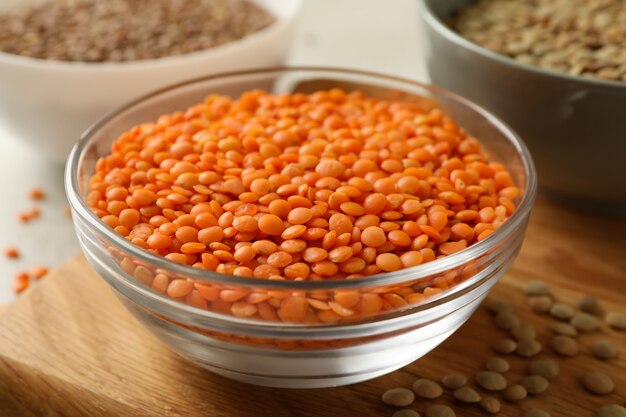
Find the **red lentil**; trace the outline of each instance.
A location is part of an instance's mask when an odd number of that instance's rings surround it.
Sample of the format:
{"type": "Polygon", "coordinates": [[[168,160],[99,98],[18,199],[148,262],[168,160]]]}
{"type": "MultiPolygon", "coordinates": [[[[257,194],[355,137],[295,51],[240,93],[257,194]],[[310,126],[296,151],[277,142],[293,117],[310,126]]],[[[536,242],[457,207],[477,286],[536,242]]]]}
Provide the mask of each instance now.
{"type": "Polygon", "coordinates": [[[21,255],[20,254],[17,248],[13,246],[12,246],[5,248],[5,249],[4,253],[7,258],[17,258],[21,255]]]}
{"type": "MultiPolygon", "coordinates": [[[[86,200],[96,215],[133,243],[172,261],[226,274],[274,280],[317,280],[331,278],[351,279],[409,268],[462,250],[492,234],[514,210],[521,193],[501,164],[492,164],[480,144],[438,109],[422,110],[418,103],[385,101],[366,97],[363,93],[334,90],[314,93],[274,96],[254,90],[235,100],[221,96],[211,96],[185,113],[176,113],[130,129],[113,143],[111,153],[98,161],[86,200]]],[[[256,292],[174,278],[156,271],[137,277],[155,290],[194,306],[236,316],[293,322],[334,322],[413,304],[443,291],[463,279],[462,273],[435,277],[430,281],[368,290],[319,294],[273,290],[256,292]]],[[[130,259],[130,270],[138,270],[130,259]]]]}

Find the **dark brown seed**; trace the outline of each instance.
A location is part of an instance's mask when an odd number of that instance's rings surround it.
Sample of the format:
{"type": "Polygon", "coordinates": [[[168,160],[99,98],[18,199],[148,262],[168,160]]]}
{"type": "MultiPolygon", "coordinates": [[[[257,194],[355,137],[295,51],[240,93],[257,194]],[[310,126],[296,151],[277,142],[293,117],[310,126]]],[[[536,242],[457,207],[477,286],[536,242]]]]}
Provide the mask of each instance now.
{"type": "Polygon", "coordinates": [[[526,339],[534,339],[537,333],[534,327],[526,323],[523,323],[518,326],[512,329],[511,333],[518,341],[526,339]]]}
{"type": "Polygon", "coordinates": [[[566,336],[574,337],[578,335],[578,332],[575,327],[567,323],[559,322],[553,322],[550,327],[551,329],[554,333],[566,336]]]}
{"type": "Polygon", "coordinates": [[[513,309],[511,304],[503,300],[499,299],[488,299],[485,301],[485,305],[488,311],[494,315],[504,311],[512,312],[513,309]]]}
{"type": "Polygon", "coordinates": [[[475,403],[480,402],[481,398],[480,394],[475,390],[469,387],[465,386],[454,391],[453,396],[458,400],[462,402],[469,403],[475,403]]]}
{"type": "Polygon", "coordinates": [[[389,390],[388,390],[382,394],[382,401],[386,404],[397,407],[405,407],[413,403],[415,398],[413,391],[405,388],[394,388],[389,390]]]}
{"type": "Polygon", "coordinates": [[[615,385],[612,379],[607,375],[603,373],[597,371],[593,371],[583,375],[580,380],[583,386],[589,391],[595,394],[604,395],[611,393],[615,389],[615,385]]]}
{"type": "Polygon", "coordinates": [[[524,289],[525,294],[529,296],[545,296],[551,294],[548,284],[542,281],[532,281],[525,286],[524,289]]]}
{"type": "Polygon", "coordinates": [[[483,371],[476,374],[476,381],[480,386],[486,390],[491,391],[500,391],[504,390],[507,386],[507,382],[505,378],[499,373],[490,371],[483,371]]]}
{"type": "Polygon", "coordinates": [[[578,354],[580,349],[578,343],[573,339],[571,337],[559,335],[552,338],[552,347],[555,352],[563,356],[574,356],[578,354]]]}
{"type": "Polygon", "coordinates": [[[503,358],[499,357],[490,357],[485,364],[485,368],[490,371],[496,372],[503,373],[507,372],[510,368],[510,363],[503,358]]]}
{"type": "Polygon", "coordinates": [[[501,405],[500,401],[493,397],[484,397],[480,402],[481,407],[487,412],[491,414],[496,414],[500,411],[501,407],[501,405]]]}
{"type": "Polygon", "coordinates": [[[447,389],[455,390],[462,387],[467,383],[467,379],[464,375],[458,374],[452,374],[442,377],[442,383],[447,389]]]}
{"type": "Polygon", "coordinates": [[[617,330],[626,330],[626,314],[619,313],[615,312],[609,312],[606,316],[605,320],[609,326],[617,330]]]}
{"type": "Polygon", "coordinates": [[[626,408],[623,407],[616,404],[612,404],[610,405],[606,405],[600,408],[597,413],[595,417],[626,417],[626,408]]]}
{"type": "Polygon", "coordinates": [[[412,388],[414,392],[418,397],[426,399],[434,399],[439,397],[443,394],[443,390],[439,384],[431,380],[425,379],[417,379],[413,384],[412,388]]]}
{"type": "Polygon", "coordinates": [[[408,409],[403,409],[405,410],[400,410],[395,412],[392,416],[393,417],[420,417],[420,414],[416,411],[408,409]]]}
{"type": "Polygon", "coordinates": [[[570,324],[580,332],[591,332],[597,329],[599,325],[598,321],[595,317],[590,314],[582,312],[584,313],[579,313],[575,314],[570,321],[570,324]]]}
{"type": "Polygon", "coordinates": [[[568,320],[572,318],[575,312],[573,308],[567,305],[560,303],[555,303],[550,310],[550,314],[554,317],[561,320],[568,320]]]}
{"type": "Polygon", "coordinates": [[[517,347],[517,342],[511,339],[500,339],[493,344],[492,347],[496,352],[501,353],[511,353],[515,351],[517,347]]]}
{"type": "Polygon", "coordinates": [[[601,310],[598,300],[594,297],[586,295],[579,299],[578,304],[578,308],[582,311],[591,314],[600,314],[601,310]]]}
{"type": "Polygon", "coordinates": [[[538,313],[545,313],[549,311],[553,304],[553,299],[549,296],[534,296],[529,298],[529,304],[533,312],[538,313]]]}
{"type": "Polygon", "coordinates": [[[526,390],[530,394],[534,395],[542,393],[548,388],[549,384],[547,379],[539,375],[532,375],[526,377],[522,380],[521,384],[526,390]]]}
{"type": "Polygon", "coordinates": [[[614,346],[611,341],[607,340],[599,340],[592,344],[591,349],[594,356],[600,359],[609,359],[613,358],[617,356],[617,352],[614,346]]]}
{"type": "Polygon", "coordinates": [[[547,358],[539,358],[531,361],[529,365],[528,370],[531,375],[539,375],[547,379],[552,379],[559,375],[560,370],[559,366],[557,362],[551,359],[547,358]]]}
{"type": "Polygon", "coordinates": [[[527,397],[527,390],[521,385],[517,384],[508,387],[503,393],[504,399],[511,402],[516,402],[521,400],[527,397]]]}
{"type": "Polygon", "coordinates": [[[426,417],[456,417],[456,415],[452,408],[444,405],[439,404],[435,404],[428,407],[425,414],[426,417]]]}
{"type": "Polygon", "coordinates": [[[541,352],[542,346],[537,340],[531,339],[524,339],[519,341],[516,351],[517,354],[523,357],[531,357],[541,352]]]}
{"type": "Polygon", "coordinates": [[[514,313],[507,311],[502,311],[496,315],[495,320],[495,324],[499,329],[506,330],[510,330],[519,325],[521,320],[514,313]]]}

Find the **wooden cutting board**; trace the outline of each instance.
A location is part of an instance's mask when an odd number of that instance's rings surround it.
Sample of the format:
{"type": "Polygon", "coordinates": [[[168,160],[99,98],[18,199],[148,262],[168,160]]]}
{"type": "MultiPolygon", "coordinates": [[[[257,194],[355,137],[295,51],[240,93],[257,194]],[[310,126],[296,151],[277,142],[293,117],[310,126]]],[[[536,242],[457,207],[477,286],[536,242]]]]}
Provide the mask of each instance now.
{"type": "MultiPolygon", "coordinates": [[[[410,387],[417,376],[437,379],[449,372],[460,372],[470,376],[481,369],[485,360],[492,355],[489,344],[505,334],[493,327],[489,314],[482,307],[462,329],[429,355],[389,375],[348,387],[308,390],[271,389],[234,382],[201,369],[172,353],[138,324],[124,309],[115,296],[81,256],[77,256],[7,308],[0,319],[0,416],[273,416],[391,416],[393,409],[381,403],[379,396],[387,389],[399,386],[410,387]]],[[[605,309],[626,312],[626,220],[598,218],[570,212],[544,201],[539,201],[534,211],[522,251],[509,273],[494,289],[493,295],[506,298],[515,304],[522,319],[538,327],[545,355],[555,357],[549,346],[548,319],[529,312],[526,300],[520,289],[528,280],[539,279],[550,283],[558,299],[573,304],[583,292],[597,296],[605,309]]],[[[541,407],[551,412],[552,416],[592,417],[599,406],[611,403],[626,404],[626,334],[610,330],[603,324],[602,331],[581,336],[582,353],[575,358],[559,359],[561,373],[546,393],[517,404],[504,403],[501,416],[519,417],[523,409],[541,407]],[[600,370],[613,375],[617,390],[609,396],[596,396],[583,391],[577,378],[587,370],[600,370]],[[621,354],[618,359],[605,362],[590,357],[590,343],[600,338],[611,338],[621,354]]],[[[437,403],[453,403],[458,416],[486,416],[479,407],[455,404],[447,392],[437,403]]],[[[524,376],[526,361],[510,355],[512,370],[505,375],[510,383],[516,383],[524,376]]],[[[419,400],[411,407],[423,414],[428,402],[419,400]]]]}

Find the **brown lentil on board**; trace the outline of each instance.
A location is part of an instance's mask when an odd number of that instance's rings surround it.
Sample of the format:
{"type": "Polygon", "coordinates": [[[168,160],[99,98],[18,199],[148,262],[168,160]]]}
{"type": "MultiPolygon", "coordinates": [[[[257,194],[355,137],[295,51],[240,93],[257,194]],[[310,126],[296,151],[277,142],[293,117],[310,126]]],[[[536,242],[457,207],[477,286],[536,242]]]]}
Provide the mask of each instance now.
{"type": "Polygon", "coordinates": [[[56,0],[17,9],[13,13],[0,13],[0,50],[7,53],[42,59],[91,62],[144,60],[191,53],[231,42],[263,29],[274,22],[275,18],[252,1],[238,0],[109,0],[102,2],[95,0],[56,0]]]}
{"type": "Polygon", "coordinates": [[[443,390],[439,384],[434,381],[427,379],[422,378],[418,379],[413,383],[412,388],[417,397],[425,399],[434,399],[439,397],[443,394],[443,390]]]}
{"type": "Polygon", "coordinates": [[[415,398],[413,391],[405,388],[394,388],[384,392],[381,398],[384,403],[396,407],[405,407],[412,404],[415,398]]]}
{"type": "Polygon", "coordinates": [[[453,409],[445,405],[438,404],[434,404],[427,407],[425,414],[425,417],[456,417],[456,414],[453,409]]]}
{"type": "Polygon", "coordinates": [[[588,295],[584,295],[579,299],[577,304],[579,309],[584,312],[595,315],[599,314],[601,312],[601,308],[598,301],[595,297],[588,295]]]}
{"type": "Polygon", "coordinates": [[[529,374],[534,375],[539,375],[547,379],[552,379],[558,376],[560,368],[557,362],[552,359],[548,358],[538,358],[530,361],[528,368],[529,374]]]}
{"type": "Polygon", "coordinates": [[[551,345],[554,351],[560,355],[565,356],[574,356],[579,353],[580,349],[578,342],[574,339],[570,337],[561,335],[556,335],[552,339],[551,345]]]}
{"type": "Polygon", "coordinates": [[[519,384],[515,384],[508,387],[506,389],[503,393],[503,398],[510,402],[515,402],[520,401],[527,397],[528,392],[524,386],[519,384]]]}
{"type": "Polygon", "coordinates": [[[538,313],[545,313],[549,312],[553,304],[553,299],[549,296],[531,296],[528,300],[530,306],[533,312],[538,313]]]}
{"type": "Polygon", "coordinates": [[[523,339],[518,341],[517,347],[515,351],[519,356],[526,357],[531,357],[536,355],[541,352],[542,348],[541,343],[534,339],[523,339]]]}
{"type": "Polygon", "coordinates": [[[526,323],[522,323],[511,330],[511,334],[515,337],[515,339],[519,341],[527,339],[534,339],[537,334],[536,329],[531,325],[526,323]]]}
{"type": "Polygon", "coordinates": [[[497,398],[493,397],[485,397],[481,399],[480,404],[483,409],[488,413],[493,414],[498,414],[501,409],[501,404],[499,400],[497,398]]]}
{"type": "Polygon", "coordinates": [[[512,304],[503,300],[493,298],[489,298],[485,301],[485,305],[488,311],[494,315],[505,311],[512,312],[513,309],[512,304]]]}
{"type": "Polygon", "coordinates": [[[520,320],[518,316],[514,313],[509,311],[502,311],[495,316],[494,322],[497,327],[502,330],[510,330],[516,327],[520,324],[520,320]]]}
{"type": "Polygon", "coordinates": [[[578,335],[578,331],[575,327],[568,323],[560,322],[554,322],[550,324],[550,329],[555,333],[559,335],[574,337],[578,335]]]}
{"type": "Polygon", "coordinates": [[[485,364],[485,368],[490,371],[501,373],[505,373],[510,369],[510,365],[508,361],[501,357],[492,357],[487,360],[485,364]]]}
{"type": "Polygon", "coordinates": [[[547,411],[539,409],[530,409],[525,411],[522,415],[522,417],[551,417],[551,416],[547,411]]]}
{"type": "Polygon", "coordinates": [[[607,375],[601,372],[597,371],[591,371],[581,376],[580,380],[582,384],[586,389],[592,393],[600,395],[605,395],[610,393],[614,391],[615,385],[612,379],[607,375]]]}
{"type": "Polygon", "coordinates": [[[615,312],[608,312],[605,318],[606,323],[611,327],[616,330],[626,330],[626,314],[615,312]]]}
{"type": "Polygon", "coordinates": [[[626,408],[616,404],[612,404],[608,405],[604,405],[596,412],[596,417],[626,417],[626,408]]]}
{"type": "Polygon", "coordinates": [[[608,340],[598,340],[591,345],[591,350],[594,356],[597,358],[605,360],[607,359],[611,359],[617,356],[617,352],[612,342],[608,340]]]}
{"type": "Polygon", "coordinates": [[[481,396],[477,391],[472,388],[465,386],[457,389],[453,392],[454,398],[462,402],[467,403],[477,403],[481,401],[481,396]]]}
{"type": "Polygon", "coordinates": [[[550,314],[554,317],[561,320],[569,320],[575,315],[575,311],[572,307],[565,304],[559,303],[555,303],[550,310],[550,314]]]}
{"type": "Polygon", "coordinates": [[[405,409],[403,410],[399,410],[393,413],[391,417],[420,417],[420,415],[417,411],[409,409],[405,409]]]}
{"type": "Polygon", "coordinates": [[[499,353],[514,353],[518,346],[517,342],[511,339],[506,338],[504,339],[500,339],[493,343],[492,346],[493,350],[499,353]]]}
{"type": "Polygon", "coordinates": [[[524,289],[525,294],[530,297],[537,296],[550,296],[551,292],[548,284],[542,281],[532,281],[525,286],[524,289]]]}
{"type": "Polygon", "coordinates": [[[491,371],[482,371],[477,373],[475,379],[478,384],[484,389],[490,391],[501,391],[507,388],[507,381],[500,373],[491,371]]]}
{"type": "Polygon", "coordinates": [[[549,381],[542,376],[538,375],[531,375],[522,379],[521,384],[526,390],[529,394],[533,395],[540,394],[546,391],[549,385],[549,381]]]}
{"type": "Polygon", "coordinates": [[[583,313],[577,313],[571,318],[570,323],[576,329],[581,332],[591,332],[597,329],[599,325],[598,321],[592,314],[581,312],[583,313]]]}
{"type": "Polygon", "coordinates": [[[455,390],[464,386],[467,382],[467,377],[463,375],[459,374],[450,374],[443,377],[441,382],[443,386],[451,390],[455,390]]]}

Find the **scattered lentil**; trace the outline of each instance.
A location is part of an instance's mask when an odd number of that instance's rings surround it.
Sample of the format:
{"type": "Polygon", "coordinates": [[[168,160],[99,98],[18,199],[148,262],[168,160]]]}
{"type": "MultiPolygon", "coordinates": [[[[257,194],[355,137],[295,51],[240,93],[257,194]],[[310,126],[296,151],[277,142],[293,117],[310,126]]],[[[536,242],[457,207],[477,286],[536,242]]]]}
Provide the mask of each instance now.
{"type": "Polygon", "coordinates": [[[601,407],[597,412],[596,417],[626,417],[626,408],[616,404],[606,405],[601,407]]]}
{"type": "Polygon", "coordinates": [[[570,324],[561,322],[555,322],[550,324],[550,328],[553,332],[559,335],[574,337],[578,335],[578,331],[575,327],[570,324]]]}
{"type": "Polygon", "coordinates": [[[493,397],[484,397],[480,402],[481,407],[487,412],[491,414],[498,414],[501,409],[501,404],[499,400],[493,397]]]}
{"type": "Polygon", "coordinates": [[[517,315],[512,312],[508,311],[502,311],[496,315],[495,320],[495,324],[499,329],[504,330],[510,330],[520,325],[520,320],[517,315]]]}
{"type": "Polygon", "coordinates": [[[501,353],[512,353],[516,350],[518,345],[517,342],[511,339],[505,339],[500,339],[493,343],[492,347],[496,352],[501,353]]]}
{"type": "Polygon", "coordinates": [[[428,399],[434,399],[439,397],[443,394],[443,390],[439,384],[431,380],[422,378],[417,380],[413,383],[412,388],[417,397],[428,399]]]}
{"type": "Polygon", "coordinates": [[[41,266],[35,266],[31,271],[31,276],[37,280],[42,278],[46,275],[48,274],[49,270],[47,267],[41,266]]]}
{"type": "Polygon", "coordinates": [[[462,402],[467,403],[477,403],[481,401],[481,397],[479,393],[475,390],[466,386],[456,389],[453,393],[454,398],[462,402]]]}
{"type": "Polygon", "coordinates": [[[611,327],[617,330],[626,330],[626,314],[615,312],[609,312],[605,318],[607,324],[611,327]]]}
{"type": "Polygon", "coordinates": [[[20,254],[17,248],[13,246],[12,246],[5,248],[5,249],[4,253],[7,258],[11,258],[14,259],[19,257],[21,255],[20,254]]]}
{"type": "Polygon", "coordinates": [[[522,417],[551,417],[550,415],[547,411],[539,409],[528,409],[530,410],[526,410],[523,414],[522,417]]]}
{"type": "Polygon", "coordinates": [[[518,344],[515,352],[520,356],[525,357],[531,357],[541,352],[542,348],[541,343],[534,339],[523,339],[518,341],[518,344]]]}
{"type": "Polygon", "coordinates": [[[450,374],[442,377],[442,382],[443,386],[449,389],[454,390],[458,389],[464,386],[467,382],[467,377],[463,375],[459,374],[450,374]]]}
{"type": "Polygon", "coordinates": [[[490,357],[485,364],[485,368],[490,371],[501,373],[506,373],[510,368],[510,363],[503,358],[499,357],[490,357]]]}
{"type": "Polygon", "coordinates": [[[515,402],[520,401],[527,397],[528,392],[524,386],[519,384],[515,384],[508,387],[503,393],[503,398],[510,402],[515,402]]]}
{"type": "Polygon", "coordinates": [[[582,311],[591,314],[596,315],[600,313],[601,309],[598,301],[595,297],[588,295],[584,295],[579,299],[578,304],[578,308],[582,311]]]}
{"type": "Polygon", "coordinates": [[[512,312],[513,308],[511,304],[503,300],[499,299],[486,299],[485,305],[488,311],[493,314],[497,314],[505,311],[512,312]]]}
{"type": "MultiPolygon", "coordinates": [[[[0,14],[0,50],[8,53],[44,59],[93,62],[142,60],[191,53],[234,41],[269,26],[275,19],[253,2],[238,0],[188,0],[184,1],[168,0],[108,0],[104,3],[95,0],[49,1],[29,7],[24,7],[13,12],[0,14]]],[[[183,156],[188,150],[182,146],[176,149],[176,155],[183,156]]]]}
{"type": "Polygon", "coordinates": [[[427,417],[456,417],[456,415],[452,408],[444,405],[439,404],[435,404],[427,407],[425,415],[427,417]]]}
{"type": "Polygon", "coordinates": [[[500,373],[491,371],[482,371],[476,374],[476,381],[480,386],[486,390],[491,391],[501,391],[507,388],[507,381],[500,373]]]}
{"type": "Polygon", "coordinates": [[[580,332],[591,332],[597,329],[599,325],[598,321],[595,317],[588,313],[583,312],[581,313],[576,313],[572,318],[569,323],[580,332]]]}
{"type": "Polygon", "coordinates": [[[392,414],[392,417],[420,417],[420,414],[416,411],[409,409],[402,409],[404,410],[399,410],[392,414]]]}
{"type": "Polygon", "coordinates": [[[534,339],[537,333],[535,329],[531,324],[523,323],[513,328],[511,332],[514,337],[519,341],[527,339],[534,339]]]}
{"type": "Polygon", "coordinates": [[[600,340],[593,343],[591,347],[591,350],[594,356],[600,359],[609,359],[613,358],[617,356],[617,352],[612,342],[608,340],[600,340]]]}
{"type": "Polygon", "coordinates": [[[557,303],[552,306],[550,310],[550,314],[554,317],[561,320],[568,320],[573,317],[575,312],[573,308],[567,305],[561,303],[557,303]]]}
{"type": "Polygon", "coordinates": [[[394,388],[389,390],[388,390],[382,394],[382,400],[385,404],[397,407],[405,407],[413,403],[415,398],[413,391],[405,388],[394,388]]]}
{"type": "Polygon", "coordinates": [[[549,296],[533,296],[528,299],[531,308],[533,312],[540,313],[545,313],[549,312],[553,304],[553,299],[549,296]]]}
{"type": "Polygon", "coordinates": [[[550,296],[551,292],[548,284],[542,281],[533,281],[524,286],[524,291],[527,296],[550,296]]]}
{"type": "Polygon", "coordinates": [[[29,194],[30,198],[34,200],[41,200],[45,197],[45,193],[43,189],[38,187],[37,187],[30,189],[29,194]]]}
{"type": "Polygon", "coordinates": [[[549,385],[549,383],[547,379],[540,375],[531,375],[526,377],[521,381],[521,385],[525,388],[528,393],[533,395],[540,394],[546,391],[549,385]]]}
{"type": "Polygon", "coordinates": [[[528,372],[532,375],[538,375],[543,377],[547,379],[552,379],[559,375],[560,370],[559,366],[557,362],[551,359],[547,358],[541,358],[533,360],[529,363],[528,372]]]}
{"type": "Polygon", "coordinates": [[[611,393],[615,389],[615,385],[612,379],[607,375],[603,373],[597,371],[593,371],[582,375],[580,380],[583,386],[589,391],[595,394],[601,395],[605,395],[611,393]]]}
{"type": "Polygon", "coordinates": [[[563,356],[574,356],[578,354],[580,349],[577,341],[569,336],[557,335],[552,338],[551,345],[555,352],[563,356]]]}

